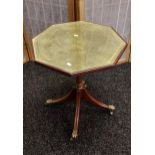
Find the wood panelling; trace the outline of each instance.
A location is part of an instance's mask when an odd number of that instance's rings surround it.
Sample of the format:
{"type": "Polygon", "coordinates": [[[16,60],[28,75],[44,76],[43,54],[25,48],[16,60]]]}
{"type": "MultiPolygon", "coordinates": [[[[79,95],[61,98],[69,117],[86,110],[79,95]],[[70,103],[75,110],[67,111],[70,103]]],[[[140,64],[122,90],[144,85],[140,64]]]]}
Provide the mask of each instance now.
{"type": "Polygon", "coordinates": [[[127,62],[131,62],[131,33],[129,33],[128,39],[128,43],[125,53],[124,51],[124,56],[119,60],[118,64],[122,64],[127,62]]]}
{"type": "Polygon", "coordinates": [[[82,0],[75,0],[76,10],[75,16],[76,14],[75,19],[78,21],[83,20],[84,22],[85,18],[85,15],[84,6],[85,8],[84,3],[86,1],[82,0]]]}
{"type": "Polygon", "coordinates": [[[25,47],[28,54],[29,59],[33,61],[34,61],[34,54],[33,49],[31,43],[29,39],[29,37],[24,21],[23,24],[23,42],[24,40],[23,47],[25,50],[25,47]]]}
{"type": "Polygon", "coordinates": [[[75,4],[74,0],[68,0],[68,21],[73,22],[71,21],[75,21],[75,4]]]}
{"type": "Polygon", "coordinates": [[[23,63],[25,63],[29,61],[29,57],[25,43],[24,37],[23,39],[23,63]]]}
{"type": "Polygon", "coordinates": [[[129,39],[127,48],[126,57],[127,62],[130,62],[131,60],[131,34],[129,34],[129,39]]]}

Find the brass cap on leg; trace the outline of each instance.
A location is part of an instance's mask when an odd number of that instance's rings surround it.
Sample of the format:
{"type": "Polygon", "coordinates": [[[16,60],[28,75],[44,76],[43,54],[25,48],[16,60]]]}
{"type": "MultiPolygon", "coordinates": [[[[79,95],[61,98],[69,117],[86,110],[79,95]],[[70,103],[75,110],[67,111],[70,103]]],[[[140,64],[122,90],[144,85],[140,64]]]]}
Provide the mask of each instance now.
{"type": "Polygon", "coordinates": [[[48,104],[50,104],[54,101],[51,99],[47,99],[45,105],[48,104]]]}
{"type": "Polygon", "coordinates": [[[115,106],[114,105],[110,105],[108,106],[110,110],[115,110],[115,106]]]}
{"type": "Polygon", "coordinates": [[[72,140],[77,138],[78,134],[77,135],[77,130],[74,129],[72,133],[72,137],[70,138],[71,142],[72,140]]]}

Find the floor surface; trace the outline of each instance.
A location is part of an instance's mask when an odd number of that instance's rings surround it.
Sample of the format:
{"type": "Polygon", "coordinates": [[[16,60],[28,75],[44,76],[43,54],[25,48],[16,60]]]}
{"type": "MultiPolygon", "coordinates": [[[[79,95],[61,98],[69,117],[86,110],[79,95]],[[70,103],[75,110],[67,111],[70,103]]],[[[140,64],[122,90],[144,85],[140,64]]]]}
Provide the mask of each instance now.
{"type": "Polygon", "coordinates": [[[24,64],[23,81],[24,88],[23,89],[23,110],[24,114],[23,121],[23,127],[24,135],[23,139],[24,155],[130,155],[130,134],[131,130],[130,127],[131,88],[131,71],[131,64],[124,64],[108,70],[88,74],[85,78],[90,93],[102,101],[106,102],[108,104],[113,104],[116,106],[116,110],[113,116],[111,116],[105,111],[82,100],[81,106],[79,128],[79,135],[78,139],[74,141],[70,141],[70,139],[73,127],[75,104],[75,100],[69,101],[62,105],[45,106],[44,103],[47,98],[56,98],[66,94],[75,83],[75,78],[65,76],[32,62],[24,64]]]}

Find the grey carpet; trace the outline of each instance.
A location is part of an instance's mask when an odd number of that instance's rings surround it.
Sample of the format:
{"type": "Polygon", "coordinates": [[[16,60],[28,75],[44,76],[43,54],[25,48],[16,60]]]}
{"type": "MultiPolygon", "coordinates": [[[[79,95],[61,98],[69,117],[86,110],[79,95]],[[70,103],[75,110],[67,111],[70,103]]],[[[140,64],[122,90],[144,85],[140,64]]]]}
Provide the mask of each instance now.
{"type": "Polygon", "coordinates": [[[130,64],[126,64],[118,66],[113,69],[88,74],[85,78],[90,92],[99,99],[109,104],[113,104],[117,107],[112,117],[107,112],[82,100],[79,127],[79,138],[75,141],[69,141],[73,127],[75,100],[73,100],[62,105],[56,105],[48,107],[44,105],[45,99],[53,97],[59,97],[65,94],[75,83],[74,78],[65,76],[37,64],[31,62],[24,65],[23,80],[24,89],[23,92],[23,110],[24,114],[23,121],[23,149],[24,155],[130,155],[130,118],[131,120],[130,113],[131,99],[130,90],[131,84],[130,71],[131,67],[130,64]]]}

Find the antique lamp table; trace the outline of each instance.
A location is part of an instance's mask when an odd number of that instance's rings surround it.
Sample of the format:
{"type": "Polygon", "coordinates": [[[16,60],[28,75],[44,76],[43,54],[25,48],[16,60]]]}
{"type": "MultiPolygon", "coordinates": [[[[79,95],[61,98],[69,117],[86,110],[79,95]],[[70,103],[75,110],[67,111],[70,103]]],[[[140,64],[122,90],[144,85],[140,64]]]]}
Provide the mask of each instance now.
{"type": "Polygon", "coordinates": [[[91,103],[105,109],[109,110],[111,115],[115,109],[114,105],[109,105],[99,101],[89,94],[89,92],[87,91],[85,82],[82,79],[82,77],[89,72],[93,72],[99,70],[110,68],[115,66],[123,53],[126,47],[126,42],[116,33],[112,27],[107,26],[103,26],[87,22],[81,21],[73,22],[53,25],[48,28],[33,39],[33,44],[35,59],[35,61],[46,66],[50,67],[50,68],[70,76],[74,76],[76,79],[76,88],[70,91],[68,94],[61,98],[57,99],[48,99],[46,102],[47,105],[51,105],[64,102],[74,96],[76,96],[76,108],[75,112],[74,125],[72,135],[72,139],[77,137],[78,131],[78,124],[80,112],[80,103],[82,98],[91,103]]]}

